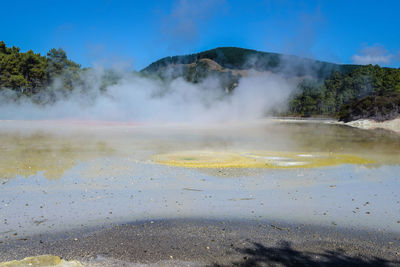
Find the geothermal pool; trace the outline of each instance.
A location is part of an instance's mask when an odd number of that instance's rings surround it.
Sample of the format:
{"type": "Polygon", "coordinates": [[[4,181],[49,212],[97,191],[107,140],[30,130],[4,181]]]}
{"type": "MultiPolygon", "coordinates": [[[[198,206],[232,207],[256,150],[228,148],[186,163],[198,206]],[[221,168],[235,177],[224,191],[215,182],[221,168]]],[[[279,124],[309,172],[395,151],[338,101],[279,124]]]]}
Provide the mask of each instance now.
{"type": "Polygon", "coordinates": [[[128,222],[174,218],[232,219],[271,220],[400,233],[400,136],[387,131],[356,129],[326,121],[296,121],[264,120],[251,123],[216,125],[152,125],[129,123],[59,121],[0,121],[0,241],[22,239],[36,234],[53,233],[128,222]]]}

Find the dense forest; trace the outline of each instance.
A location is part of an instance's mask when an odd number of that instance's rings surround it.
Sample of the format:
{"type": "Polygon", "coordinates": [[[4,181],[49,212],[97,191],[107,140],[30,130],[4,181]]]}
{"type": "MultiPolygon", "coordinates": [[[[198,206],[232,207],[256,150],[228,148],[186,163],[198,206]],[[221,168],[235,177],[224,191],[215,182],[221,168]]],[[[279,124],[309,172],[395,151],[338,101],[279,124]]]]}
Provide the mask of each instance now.
{"type": "MultiPolygon", "coordinates": [[[[162,72],[173,66],[182,65],[187,66],[183,71],[177,73],[174,77],[183,76],[190,82],[199,82],[208,75],[218,76],[221,81],[221,86],[229,92],[233,91],[243,75],[241,71],[252,69],[259,71],[267,71],[291,77],[297,77],[300,81],[297,88],[290,97],[287,112],[277,115],[300,116],[323,116],[336,117],[344,121],[348,121],[363,118],[372,118],[378,120],[384,120],[396,117],[400,114],[400,69],[390,68],[383,68],[377,65],[343,65],[284,55],[231,47],[213,49],[196,54],[163,58],[151,64],[141,71],[140,75],[145,75],[149,77],[162,76],[162,72]]],[[[0,91],[6,89],[14,91],[17,95],[35,98],[37,103],[44,104],[50,101],[47,97],[46,101],[40,101],[40,93],[46,91],[50,96],[56,82],[63,91],[68,92],[79,86],[84,89],[85,80],[81,75],[88,69],[83,69],[80,65],[68,59],[66,53],[63,49],[51,49],[45,57],[30,50],[22,53],[18,47],[7,47],[5,43],[0,41],[0,91]]],[[[110,70],[102,77],[100,89],[104,89],[109,85],[117,82],[118,76],[110,70]]]]}
{"type": "Polygon", "coordinates": [[[337,117],[341,120],[346,121],[363,118],[372,118],[378,120],[390,119],[398,116],[399,104],[397,100],[400,95],[400,69],[388,68],[383,68],[377,65],[368,65],[364,66],[360,66],[348,73],[333,72],[330,76],[321,82],[314,79],[306,79],[299,83],[298,89],[293,95],[290,101],[288,114],[307,116],[319,115],[337,117]]]}

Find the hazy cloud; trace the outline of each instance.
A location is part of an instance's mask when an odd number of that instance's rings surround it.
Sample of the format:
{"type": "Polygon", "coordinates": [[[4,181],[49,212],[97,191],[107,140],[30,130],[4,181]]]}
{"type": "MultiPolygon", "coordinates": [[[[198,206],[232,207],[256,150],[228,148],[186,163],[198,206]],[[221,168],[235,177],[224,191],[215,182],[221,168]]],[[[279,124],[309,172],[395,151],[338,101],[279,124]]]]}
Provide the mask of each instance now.
{"type": "Polygon", "coordinates": [[[225,0],[205,0],[201,1],[187,0],[177,0],[174,4],[170,13],[165,16],[162,21],[161,31],[166,40],[170,43],[171,46],[175,46],[178,44],[190,44],[196,42],[199,38],[200,26],[205,23],[217,14],[227,10],[227,4],[225,0]]]}
{"type": "Polygon", "coordinates": [[[265,50],[270,50],[288,54],[292,54],[300,56],[313,58],[320,36],[324,33],[326,25],[326,20],[322,9],[318,6],[312,9],[305,10],[300,2],[294,1],[290,2],[282,1],[268,1],[266,12],[268,13],[269,9],[274,10],[282,10],[283,15],[275,15],[267,16],[264,23],[265,33],[265,50]]]}
{"type": "Polygon", "coordinates": [[[312,50],[317,42],[318,33],[322,26],[324,22],[324,18],[319,7],[313,13],[301,14],[299,18],[297,28],[295,34],[292,39],[287,45],[287,50],[297,55],[311,57],[313,56],[312,50]]]}
{"type": "Polygon", "coordinates": [[[114,70],[121,71],[127,69],[132,69],[135,61],[133,57],[125,55],[122,51],[125,51],[124,47],[111,47],[107,45],[99,43],[86,43],[86,52],[87,50],[86,56],[93,66],[100,67],[98,66],[106,67],[110,68],[114,70]]]}
{"type": "Polygon", "coordinates": [[[366,64],[382,64],[386,65],[391,63],[396,57],[396,55],[391,53],[384,46],[380,45],[375,45],[373,46],[369,46],[365,47],[362,49],[356,54],[352,56],[353,63],[365,65],[366,64]]]}

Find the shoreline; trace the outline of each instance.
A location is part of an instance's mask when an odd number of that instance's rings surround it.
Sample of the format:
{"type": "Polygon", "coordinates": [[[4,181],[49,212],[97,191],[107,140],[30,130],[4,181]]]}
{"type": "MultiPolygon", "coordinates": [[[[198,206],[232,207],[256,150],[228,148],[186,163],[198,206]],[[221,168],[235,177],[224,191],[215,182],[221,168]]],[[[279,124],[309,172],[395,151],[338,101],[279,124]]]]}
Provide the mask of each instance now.
{"type": "Polygon", "coordinates": [[[381,129],[386,130],[397,133],[400,133],[400,117],[390,120],[379,122],[372,119],[361,119],[353,121],[347,122],[343,122],[335,120],[336,119],[326,117],[326,118],[313,117],[309,118],[293,117],[276,117],[272,119],[279,122],[306,122],[321,123],[332,124],[343,125],[366,130],[372,130],[381,129]]]}
{"type": "Polygon", "coordinates": [[[370,130],[378,129],[382,129],[391,131],[396,133],[400,133],[400,117],[398,117],[398,118],[381,122],[378,122],[374,120],[368,119],[362,119],[345,123],[342,124],[346,125],[357,128],[370,130]]]}
{"type": "Polygon", "coordinates": [[[394,233],[343,228],[336,226],[322,226],[298,224],[264,220],[260,221],[252,220],[230,220],[170,219],[168,220],[144,221],[117,225],[108,228],[79,233],[75,232],[68,235],[58,235],[36,236],[24,241],[15,240],[1,246],[0,253],[0,261],[20,260],[29,256],[48,255],[54,255],[70,262],[77,262],[87,266],[215,266],[246,266],[275,264],[290,265],[294,263],[304,265],[324,264],[329,265],[366,265],[370,266],[386,264],[391,265],[400,264],[398,260],[400,253],[400,240],[394,233]]]}

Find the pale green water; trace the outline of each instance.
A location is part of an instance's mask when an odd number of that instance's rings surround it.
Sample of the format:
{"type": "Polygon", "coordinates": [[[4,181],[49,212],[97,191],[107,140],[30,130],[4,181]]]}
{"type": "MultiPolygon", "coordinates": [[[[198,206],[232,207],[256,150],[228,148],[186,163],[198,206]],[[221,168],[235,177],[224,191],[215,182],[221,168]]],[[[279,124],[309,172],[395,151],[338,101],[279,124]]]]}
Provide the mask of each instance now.
{"type": "Polygon", "coordinates": [[[264,122],[242,125],[235,125],[199,127],[184,126],[176,127],[171,126],[159,127],[117,124],[108,125],[96,124],[40,122],[22,122],[2,121],[0,132],[0,148],[2,152],[0,156],[0,178],[13,178],[17,175],[28,176],[43,172],[48,179],[59,179],[66,170],[70,169],[79,162],[85,162],[96,159],[112,156],[122,157],[126,159],[145,161],[152,160],[152,155],[190,150],[223,152],[230,151],[265,151],[309,153],[315,152],[356,155],[377,162],[372,166],[400,164],[400,136],[386,131],[371,131],[361,130],[344,126],[312,122],[287,123],[283,122],[279,123],[264,122]]]}

